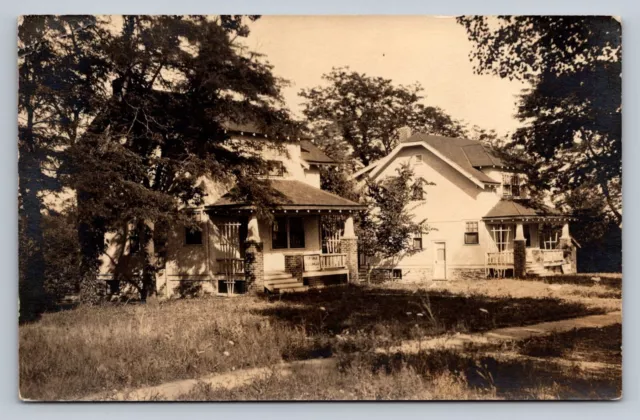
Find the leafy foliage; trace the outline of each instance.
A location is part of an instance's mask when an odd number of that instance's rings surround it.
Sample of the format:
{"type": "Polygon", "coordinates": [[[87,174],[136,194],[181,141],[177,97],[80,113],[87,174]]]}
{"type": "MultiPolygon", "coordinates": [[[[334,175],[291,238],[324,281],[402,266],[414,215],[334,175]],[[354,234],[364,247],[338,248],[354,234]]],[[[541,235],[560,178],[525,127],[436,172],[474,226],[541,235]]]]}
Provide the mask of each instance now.
{"type": "Polygon", "coordinates": [[[370,76],[343,68],[335,68],[330,72],[322,77],[329,85],[302,90],[300,94],[305,100],[303,112],[315,137],[319,143],[331,143],[332,147],[343,151],[342,156],[346,157],[343,150],[351,150],[351,156],[365,166],[391,152],[399,141],[399,129],[406,126],[414,131],[455,137],[462,134],[464,129],[461,123],[455,120],[439,108],[425,105],[421,102],[423,98],[423,88],[418,84],[407,86],[395,86],[390,79],[370,76]]]}
{"type": "Polygon", "coordinates": [[[569,194],[585,192],[594,187],[598,189],[608,207],[607,212],[621,224],[621,23],[612,17],[585,16],[568,17],[564,16],[501,16],[496,18],[472,16],[457,19],[466,28],[470,39],[476,45],[470,56],[478,73],[499,75],[506,78],[530,81],[533,87],[524,92],[520,99],[517,116],[525,125],[514,134],[510,147],[529,157],[529,172],[531,183],[542,189],[552,189],[563,199],[569,194]]]}
{"type": "Polygon", "coordinates": [[[64,151],[76,139],[85,115],[93,113],[100,101],[106,74],[104,70],[100,47],[105,31],[98,26],[95,16],[25,16],[20,19],[18,31],[18,65],[19,87],[18,104],[19,194],[20,246],[20,321],[32,320],[44,309],[46,298],[44,287],[45,273],[45,258],[42,213],[46,210],[42,200],[46,195],[60,190],[61,186],[56,173],[65,156],[64,151]]]}
{"type": "MultiPolygon", "coordinates": [[[[430,231],[424,220],[415,221],[410,213],[409,208],[412,197],[414,178],[413,170],[406,164],[397,169],[397,176],[375,181],[367,179],[363,199],[368,208],[359,219],[357,224],[359,241],[359,249],[366,255],[381,261],[404,254],[413,253],[411,239],[415,233],[424,234],[430,231]]],[[[422,186],[428,185],[427,181],[422,181],[422,186]]]]}
{"type": "MultiPolygon", "coordinates": [[[[77,193],[77,232],[82,250],[83,283],[94,283],[106,231],[130,231],[141,241],[138,266],[130,269],[142,273],[140,277],[128,276],[139,289],[143,299],[152,291],[156,266],[154,246],[160,248],[154,226],[166,226],[168,222],[195,224],[180,208],[203,203],[206,180],[238,183],[240,192],[263,207],[269,203],[271,188],[255,179],[255,173],[265,165],[258,152],[266,146],[279,146],[283,137],[295,134],[297,128],[284,108],[280,92],[283,81],[273,76],[270,65],[259,56],[236,44],[234,40],[249,33],[243,16],[204,17],[200,16],[44,17],[27,17],[20,24],[20,110],[25,122],[21,128],[21,158],[30,158],[21,168],[21,198],[32,214],[39,215],[43,207],[32,186],[43,188],[47,162],[52,162],[55,172],[49,178],[77,193]],[[238,125],[255,122],[268,138],[250,138],[243,142],[232,141],[224,128],[229,122],[238,125]],[[38,176],[29,184],[33,167],[38,176]],[[43,117],[36,124],[34,116],[43,117]],[[46,158],[55,152],[55,159],[46,158]]],[[[25,231],[37,225],[41,235],[24,242],[42,244],[42,220],[32,222],[24,216],[25,231]]],[[[27,273],[26,277],[42,281],[44,267],[39,274],[27,273]]]]}

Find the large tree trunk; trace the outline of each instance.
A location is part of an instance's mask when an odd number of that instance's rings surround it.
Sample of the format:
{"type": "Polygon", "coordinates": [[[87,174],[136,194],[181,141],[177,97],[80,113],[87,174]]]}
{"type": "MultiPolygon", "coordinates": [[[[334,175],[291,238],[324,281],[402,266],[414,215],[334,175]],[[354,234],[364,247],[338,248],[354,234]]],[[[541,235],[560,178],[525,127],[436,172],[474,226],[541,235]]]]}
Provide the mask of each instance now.
{"type": "Polygon", "coordinates": [[[21,269],[19,287],[20,311],[20,322],[36,320],[46,307],[46,298],[44,286],[45,275],[44,242],[42,227],[42,203],[38,194],[42,188],[42,173],[38,159],[31,152],[22,150],[19,159],[19,171],[20,175],[19,190],[21,202],[19,209],[19,217],[24,226],[21,232],[24,236],[20,242],[19,256],[21,269]]]}

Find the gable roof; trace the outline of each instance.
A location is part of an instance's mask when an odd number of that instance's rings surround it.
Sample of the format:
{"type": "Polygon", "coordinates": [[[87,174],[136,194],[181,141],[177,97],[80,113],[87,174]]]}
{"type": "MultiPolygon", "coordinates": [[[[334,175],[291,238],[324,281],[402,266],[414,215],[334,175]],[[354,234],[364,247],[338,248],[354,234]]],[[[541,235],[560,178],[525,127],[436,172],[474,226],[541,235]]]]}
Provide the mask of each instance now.
{"type": "Polygon", "coordinates": [[[355,173],[352,177],[356,178],[368,172],[375,176],[395,157],[399,151],[406,147],[422,146],[450,165],[477,185],[483,188],[485,184],[501,184],[478,169],[488,166],[507,167],[500,159],[490,154],[479,142],[467,139],[428,135],[423,133],[416,133],[403,141],[386,157],[355,173]]]}
{"type": "MultiPolygon", "coordinates": [[[[366,206],[352,201],[297,180],[279,180],[274,179],[269,181],[272,188],[281,195],[276,203],[280,209],[335,209],[360,210],[366,206]]],[[[234,200],[231,193],[227,193],[214,203],[207,207],[221,207],[250,208],[251,204],[234,200]]]]}

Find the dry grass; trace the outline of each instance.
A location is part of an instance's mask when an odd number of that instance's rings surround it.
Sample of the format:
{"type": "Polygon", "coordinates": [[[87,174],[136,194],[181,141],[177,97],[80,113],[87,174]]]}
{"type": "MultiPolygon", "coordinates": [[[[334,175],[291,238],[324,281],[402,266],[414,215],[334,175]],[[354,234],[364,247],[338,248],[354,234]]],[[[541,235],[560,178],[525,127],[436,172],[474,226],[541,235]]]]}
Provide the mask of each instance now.
{"type": "MultiPolygon", "coordinates": [[[[39,322],[20,326],[20,391],[23,398],[42,400],[74,399],[99,392],[138,387],[252,367],[270,366],[281,361],[331,356],[342,356],[397,344],[403,340],[444,333],[483,331],[499,327],[523,325],[602,312],[602,306],[585,306],[586,298],[566,299],[536,291],[528,296],[517,286],[523,282],[512,283],[508,292],[493,289],[500,284],[451,282],[452,290],[419,290],[410,286],[398,287],[334,287],[303,294],[272,298],[243,297],[236,299],[216,298],[82,308],[44,315],[39,322]]],[[[357,373],[358,368],[330,381],[351,381],[348,377],[357,373]]],[[[392,380],[408,381],[412,374],[407,372],[392,380]]],[[[375,394],[359,391],[359,397],[367,399],[375,394]]],[[[539,286],[548,286],[541,283],[525,282],[539,286]]]]}
{"type": "Polygon", "coordinates": [[[383,287],[405,290],[425,290],[431,292],[448,292],[460,296],[482,296],[490,298],[511,299],[531,298],[536,299],[555,299],[570,303],[580,304],[590,308],[598,309],[608,312],[621,310],[621,291],[599,284],[580,285],[572,284],[549,284],[542,281],[507,279],[481,279],[483,280],[437,281],[409,284],[391,283],[383,287]]]}
{"type": "Polygon", "coordinates": [[[369,366],[361,365],[348,367],[338,370],[316,372],[308,370],[299,370],[287,376],[274,374],[250,385],[235,390],[214,389],[206,385],[198,385],[191,391],[179,397],[178,400],[189,401],[263,401],[286,400],[302,401],[351,400],[485,400],[496,399],[495,391],[491,388],[483,389],[474,389],[469,387],[464,378],[448,373],[443,373],[427,378],[420,375],[411,367],[406,367],[392,374],[373,372],[369,366]]]}
{"type": "Polygon", "coordinates": [[[253,314],[250,309],[266,304],[256,299],[212,299],[175,301],[159,304],[90,307],[46,315],[39,323],[20,326],[20,388],[22,398],[45,400],[73,398],[100,391],[157,384],[162,382],[252,366],[263,366],[277,363],[289,352],[312,346],[304,330],[272,322],[267,318],[253,314]]]}

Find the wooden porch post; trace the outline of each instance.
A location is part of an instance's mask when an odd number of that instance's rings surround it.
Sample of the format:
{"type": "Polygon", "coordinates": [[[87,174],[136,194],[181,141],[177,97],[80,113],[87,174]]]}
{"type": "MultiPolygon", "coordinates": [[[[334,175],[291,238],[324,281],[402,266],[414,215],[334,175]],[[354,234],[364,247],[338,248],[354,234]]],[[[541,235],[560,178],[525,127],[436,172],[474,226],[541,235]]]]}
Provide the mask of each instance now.
{"type": "Polygon", "coordinates": [[[524,235],[523,223],[520,221],[516,223],[516,230],[514,240],[514,278],[521,278],[525,277],[526,273],[526,243],[524,235]]]}

